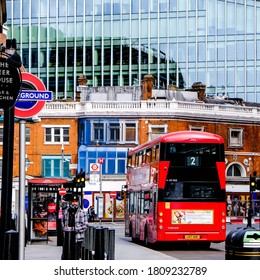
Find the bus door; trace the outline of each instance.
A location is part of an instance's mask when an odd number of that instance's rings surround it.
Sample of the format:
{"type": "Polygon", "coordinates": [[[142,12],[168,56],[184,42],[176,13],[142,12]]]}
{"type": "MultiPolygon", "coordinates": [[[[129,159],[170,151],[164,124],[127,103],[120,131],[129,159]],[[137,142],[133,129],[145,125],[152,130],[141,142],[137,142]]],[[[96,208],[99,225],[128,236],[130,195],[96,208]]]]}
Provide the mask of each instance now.
{"type": "Polygon", "coordinates": [[[140,234],[140,224],[141,216],[140,218],[141,208],[141,200],[142,202],[141,192],[137,192],[136,194],[135,192],[135,200],[136,198],[135,205],[136,205],[135,209],[136,213],[135,211],[136,217],[136,232],[135,230],[136,236],[138,236],[139,238],[140,234]]]}

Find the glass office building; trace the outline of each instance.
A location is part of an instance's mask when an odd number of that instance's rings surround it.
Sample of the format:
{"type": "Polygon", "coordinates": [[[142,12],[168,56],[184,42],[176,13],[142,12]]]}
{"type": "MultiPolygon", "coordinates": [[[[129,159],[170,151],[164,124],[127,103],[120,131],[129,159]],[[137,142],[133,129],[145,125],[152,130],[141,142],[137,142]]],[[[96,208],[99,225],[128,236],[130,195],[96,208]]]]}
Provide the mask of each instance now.
{"type": "Polygon", "coordinates": [[[144,75],[148,73],[154,75],[156,88],[166,88],[170,84],[175,85],[180,88],[190,88],[194,82],[201,82],[205,84],[209,95],[223,95],[234,98],[241,98],[247,101],[260,102],[260,1],[254,0],[7,0],[7,7],[8,19],[6,25],[9,29],[7,38],[16,38],[18,43],[18,49],[22,57],[25,68],[30,72],[39,76],[44,82],[48,90],[52,90],[56,99],[74,97],[77,86],[77,79],[80,74],[86,75],[90,86],[118,86],[140,85],[144,75]]]}

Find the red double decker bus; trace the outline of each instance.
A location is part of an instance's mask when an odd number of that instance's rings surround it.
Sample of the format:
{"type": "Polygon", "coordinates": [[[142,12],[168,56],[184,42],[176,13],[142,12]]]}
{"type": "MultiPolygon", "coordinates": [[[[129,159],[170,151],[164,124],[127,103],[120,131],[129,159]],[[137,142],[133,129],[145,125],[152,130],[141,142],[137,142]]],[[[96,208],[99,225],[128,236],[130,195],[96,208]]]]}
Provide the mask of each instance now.
{"type": "Polygon", "coordinates": [[[226,237],[226,210],[225,183],[224,139],[218,135],[199,131],[181,131],[166,134],[143,144],[133,149],[128,152],[126,196],[125,235],[135,240],[143,241],[147,245],[151,243],[176,241],[185,242],[199,242],[206,247],[210,246],[211,242],[223,242],[226,237]]]}

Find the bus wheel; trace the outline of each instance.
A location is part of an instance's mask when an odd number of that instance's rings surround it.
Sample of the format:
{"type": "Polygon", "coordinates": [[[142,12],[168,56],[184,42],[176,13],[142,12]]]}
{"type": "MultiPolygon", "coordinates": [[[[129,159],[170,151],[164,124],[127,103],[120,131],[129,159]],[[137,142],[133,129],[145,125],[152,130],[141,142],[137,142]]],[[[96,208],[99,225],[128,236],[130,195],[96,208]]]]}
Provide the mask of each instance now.
{"type": "Polygon", "coordinates": [[[129,231],[132,242],[136,242],[136,238],[133,237],[133,229],[132,224],[130,224],[129,231]]]}

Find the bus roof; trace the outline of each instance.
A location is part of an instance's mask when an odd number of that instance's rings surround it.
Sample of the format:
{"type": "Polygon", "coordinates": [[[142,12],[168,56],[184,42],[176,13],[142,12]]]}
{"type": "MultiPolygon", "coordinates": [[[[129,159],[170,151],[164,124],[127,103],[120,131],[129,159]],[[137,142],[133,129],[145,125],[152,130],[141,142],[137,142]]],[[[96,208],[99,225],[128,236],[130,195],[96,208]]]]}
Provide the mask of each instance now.
{"type": "Polygon", "coordinates": [[[162,142],[167,143],[167,142],[172,143],[216,143],[220,144],[224,143],[224,139],[220,136],[219,135],[207,132],[197,131],[178,131],[176,132],[168,133],[160,136],[152,140],[142,144],[136,147],[129,151],[129,154],[132,154],[142,150],[153,146],[162,142]]]}

